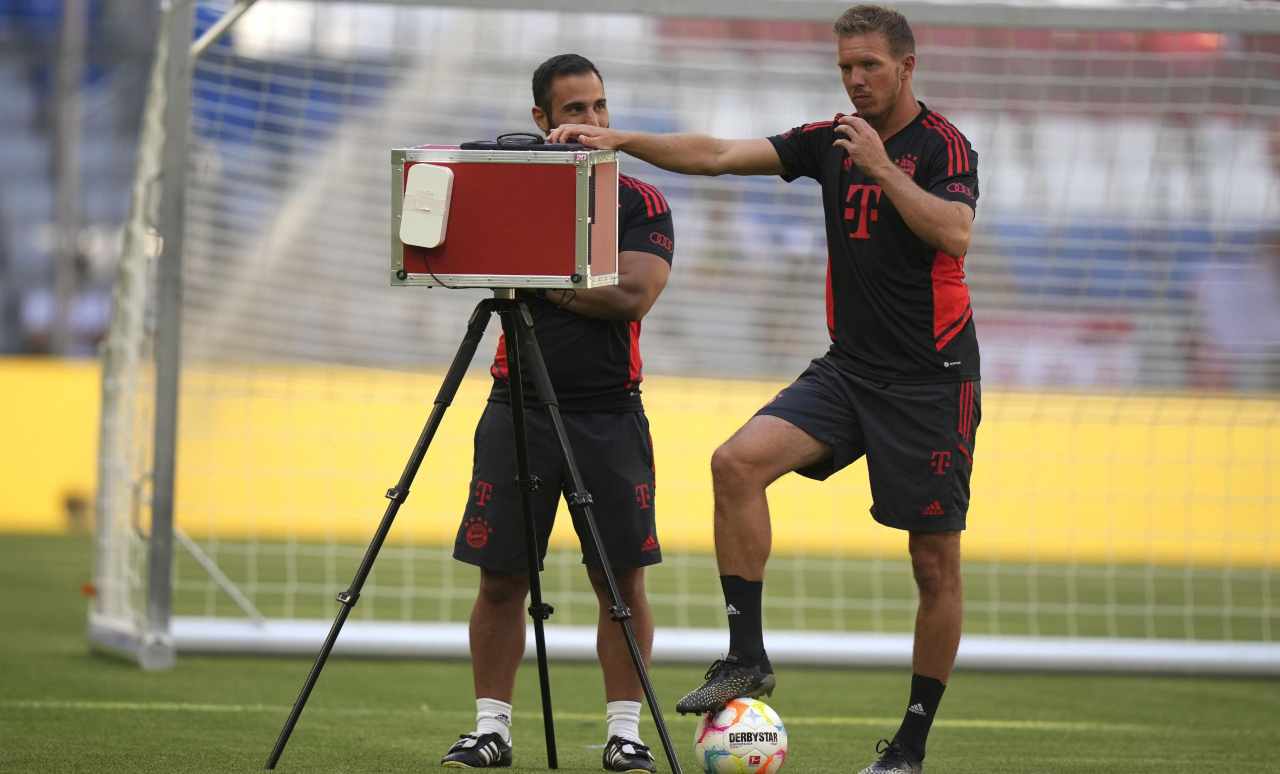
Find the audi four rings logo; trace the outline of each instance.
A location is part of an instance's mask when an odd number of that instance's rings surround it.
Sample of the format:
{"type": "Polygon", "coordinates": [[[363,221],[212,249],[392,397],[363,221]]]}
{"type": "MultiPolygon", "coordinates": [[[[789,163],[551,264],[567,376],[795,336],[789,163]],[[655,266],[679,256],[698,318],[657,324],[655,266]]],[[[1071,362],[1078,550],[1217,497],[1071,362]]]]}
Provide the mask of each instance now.
{"type": "Polygon", "coordinates": [[[973,198],[973,191],[965,184],[957,182],[952,182],[947,187],[947,191],[951,193],[961,193],[968,197],[973,198]]]}
{"type": "Polygon", "coordinates": [[[673,251],[673,242],[671,238],[660,232],[652,232],[649,236],[649,241],[669,251],[673,251]]]}

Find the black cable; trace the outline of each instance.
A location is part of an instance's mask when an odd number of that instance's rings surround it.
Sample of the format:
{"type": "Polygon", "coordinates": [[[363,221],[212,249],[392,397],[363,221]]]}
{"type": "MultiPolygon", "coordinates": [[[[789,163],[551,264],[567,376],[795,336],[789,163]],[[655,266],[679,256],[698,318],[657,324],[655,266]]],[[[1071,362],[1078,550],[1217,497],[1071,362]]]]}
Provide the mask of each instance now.
{"type": "Polygon", "coordinates": [[[441,280],[432,270],[430,266],[430,256],[424,256],[424,263],[426,264],[427,272],[439,286],[449,289],[464,289],[462,287],[449,285],[441,280]]]}

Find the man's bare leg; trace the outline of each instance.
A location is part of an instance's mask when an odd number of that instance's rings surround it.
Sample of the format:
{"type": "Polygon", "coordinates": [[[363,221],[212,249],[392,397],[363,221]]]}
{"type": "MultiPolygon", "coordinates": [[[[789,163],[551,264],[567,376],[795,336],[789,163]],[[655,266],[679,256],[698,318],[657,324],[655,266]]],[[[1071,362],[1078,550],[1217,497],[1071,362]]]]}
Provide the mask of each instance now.
{"type": "Polygon", "coordinates": [[[961,635],[963,609],[960,540],[961,532],[923,533],[913,532],[909,542],[913,571],[919,595],[912,660],[913,670],[910,696],[903,721],[893,740],[917,762],[924,760],[928,735],[954,664],[961,635]]]}
{"type": "Polygon", "coordinates": [[[919,593],[913,652],[913,672],[947,683],[953,668],[961,635],[963,608],[963,593],[961,569],[960,532],[912,533],[909,542],[914,576],[919,593]]]}
{"type": "Polygon", "coordinates": [[[790,423],[774,416],[760,415],[750,420],[714,452],[711,462],[714,497],[714,526],[717,563],[721,575],[735,575],[754,582],[763,581],[765,567],[771,548],[771,528],[766,489],[775,480],[790,471],[816,463],[830,454],[829,448],[790,423]]]}
{"type": "Polygon", "coordinates": [[[686,695],[676,706],[680,713],[699,713],[717,710],[733,697],[769,695],[775,682],[763,643],[762,622],[763,575],[771,547],[771,525],[765,489],[784,473],[811,465],[829,456],[831,449],[785,420],[764,414],[753,417],[714,453],[711,462],[715,500],[714,523],[717,560],[730,630],[729,657],[710,672],[704,685],[686,695]]]}
{"type": "MultiPolygon", "coordinates": [[[[597,653],[603,670],[608,726],[606,740],[614,735],[640,743],[638,724],[644,694],[621,625],[612,618],[609,610],[613,603],[603,573],[592,567],[589,576],[599,604],[597,636],[597,653]]],[[[644,568],[626,568],[613,571],[623,602],[630,610],[632,631],[646,667],[650,664],[653,638],[653,619],[644,588],[644,568]]]]}
{"type": "Polygon", "coordinates": [[[528,578],[522,575],[506,575],[482,569],[479,588],[470,619],[469,636],[476,704],[476,726],[474,731],[459,738],[440,761],[444,767],[469,768],[511,765],[511,702],[517,670],[524,651],[525,627],[523,616],[524,601],[528,590],[528,578]]]}
{"type": "MultiPolygon", "coordinates": [[[[603,671],[606,701],[628,700],[639,701],[643,700],[643,690],[630,655],[621,626],[610,617],[609,607],[613,604],[602,572],[593,568],[588,573],[599,603],[597,639],[597,652],[603,671]]],[[[654,629],[652,613],[644,590],[644,568],[615,569],[615,578],[624,603],[631,611],[631,628],[647,668],[651,655],[654,629]]]]}
{"type": "Polygon", "coordinates": [[[528,590],[528,578],[522,575],[502,575],[482,569],[479,591],[471,613],[469,630],[475,692],[476,698],[495,698],[510,704],[514,688],[516,674],[525,649],[524,603],[528,590]]]}
{"type": "Polygon", "coordinates": [[[479,591],[471,615],[469,633],[477,711],[476,734],[497,733],[510,744],[511,704],[516,675],[525,647],[524,603],[528,589],[528,577],[521,575],[503,575],[482,569],[479,591]]]}

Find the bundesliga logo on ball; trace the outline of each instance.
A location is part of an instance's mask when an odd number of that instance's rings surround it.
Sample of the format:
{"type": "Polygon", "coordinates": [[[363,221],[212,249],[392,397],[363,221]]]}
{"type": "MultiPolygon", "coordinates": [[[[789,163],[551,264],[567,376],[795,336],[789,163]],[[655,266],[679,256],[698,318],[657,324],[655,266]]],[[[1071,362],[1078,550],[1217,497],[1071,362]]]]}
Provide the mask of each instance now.
{"type": "Polygon", "coordinates": [[[731,701],[718,713],[708,713],[701,718],[696,732],[695,753],[706,774],[775,774],[786,760],[788,743],[786,730],[778,714],[764,702],[755,699],[739,698],[731,701]]]}

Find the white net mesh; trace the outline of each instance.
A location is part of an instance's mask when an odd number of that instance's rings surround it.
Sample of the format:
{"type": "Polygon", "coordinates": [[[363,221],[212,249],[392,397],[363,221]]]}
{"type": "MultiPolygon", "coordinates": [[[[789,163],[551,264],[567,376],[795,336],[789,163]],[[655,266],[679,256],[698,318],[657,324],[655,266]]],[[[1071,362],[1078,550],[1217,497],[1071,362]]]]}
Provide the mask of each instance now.
{"type": "MultiPolygon", "coordinates": [[[[967,266],[984,363],[984,404],[967,547],[968,633],[1274,641],[1280,621],[1277,431],[1280,426],[1280,248],[1269,229],[1280,220],[1280,37],[1242,34],[919,27],[918,94],[965,132],[980,155],[981,200],[967,266]]],[[[582,52],[603,72],[615,127],[755,138],[846,110],[826,25],[263,1],[196,66],[187,234],[177,522],[267,616],[328,618],[383,510],[378,498],[402,466],[479,293],[388,287],[389,148],[477,139],[529,128],[529,75],[550,54],[582,52]]],[[[816,186],[762,178],[676,177],[624,158],[623,169],[662,188],[675,212],[677,247],[672,281],[644,325],[647,401],[657,445],[665,566],[649,575],[659,626],[719,626],[723,615],[710,546],[709,453],[826,345],[822,300],[826,252],[816,186]]],[[[772,490],[777,554],[769,566],[766,612],[770,629],[909,632],[916,602],[903,537],[872,525],[862,464],[821,486],[787,477],[772,490]]],[[[474,571],[448,559],[469,476],[471,433],[488,385],[479,364],[448,417],[353,618],[461,621],[474,594],[474,571]]],[[[545,585],[560,623],[593,623],[595,603],[565,524],[559,525],[545,585]]],[[[203,567],[179,556],[175,613],[240,616],[242,612],[203,567]]]]}

